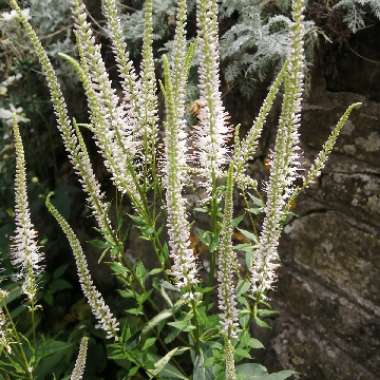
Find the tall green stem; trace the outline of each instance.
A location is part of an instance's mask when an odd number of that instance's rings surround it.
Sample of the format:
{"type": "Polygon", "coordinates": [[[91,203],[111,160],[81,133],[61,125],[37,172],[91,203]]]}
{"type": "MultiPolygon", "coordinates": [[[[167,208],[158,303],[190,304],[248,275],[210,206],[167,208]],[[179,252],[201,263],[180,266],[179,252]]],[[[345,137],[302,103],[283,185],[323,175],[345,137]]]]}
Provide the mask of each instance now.
{"type": "Polygon", "coordinates": [[[26,375],[28,379],[33,380],[34,380],[33,376],[33,372],[32,368],[30,368],[25,352],[22,346],[22,340],[13,321],[11,314],[8,309],[6,305],[4,305],[4,309],[8,318],[9,321],[12,328],[12,331],[16,340],[16,344],[15,345],[19,350],[19,351],[21,358],[21,365],[24,369],[26,375]]]}
{"type": "MultiPolygon", "coordinates": [[[[212,181],[211,200],[211,228],[213,240],[217,238],[219,234],[218,208],[219,203],[217,196],[218,196],[217,191],[217,182],[216,177],[214,172],[213,175],[212,181]]],[[[213,286],[215,281],[216,264],[217,254],[217,250],[213,248],[213,251],[209,253],[211,254],[210,261],[209,284],[211,286],[213,286]]]]}

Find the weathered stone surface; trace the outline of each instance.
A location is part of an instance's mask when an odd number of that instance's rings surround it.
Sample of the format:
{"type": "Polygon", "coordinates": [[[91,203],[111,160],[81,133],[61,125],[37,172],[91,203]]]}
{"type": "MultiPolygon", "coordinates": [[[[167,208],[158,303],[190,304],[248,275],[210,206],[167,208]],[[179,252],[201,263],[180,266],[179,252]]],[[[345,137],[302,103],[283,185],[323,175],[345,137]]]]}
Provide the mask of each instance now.
{"type": "Polygon", "coordinates": [[[367,165],[379,166],[380,138],[379,118],[380,112],[380,104],[375,102],[367,102],[363,96],[350,93],[340,93],[316,92],[304,107],[304,111],[303,124],[301,130],[304,145],[310,149],[314,149],[319,150],[332,129],[348,105],[355,102],[362,101],[364,106],[358,111],[353,113],[342,134],[342,138],[338,141],[335,152],[339,153],[358,161],[357,166],[362,161],[367,165]]]}
{"type": "Polygon", "coordinates": [[[285,252],[289,252],[284,259],[287,264],[308,272],[322,279],[324,283],[343,293],[347,293],[345,297],[357,299],[357,303],[364,305],[371,302],[380,305],[380,254],[380,242],[375,233],[371,233],[371,229],[365,230],[363,226],[357,226],[354,221],[344,214],[334,211],[319,211],[297,219],[286,228],[283,248],[285,252]]]}
{"type": "Polygon", "coordinates": [[[296,210],[298,216],[285,229],[280,248],[283,264],[280,276],[278,291],[275,295],[275,303],[281,315],[276,322],[271,347],[280,365],[285,368],[292,367],[299,371],[303,380],[378,380],[380,376],[380,104],[367,101],[360,96],[348,93],[330,93],[322,89],[313,95],[305,105],[302,141],[305,152],[305,166],[309,165],[347,105],[358,100],[364,101],[362,109],[356,112],[346,126],[323,175],[315,185],[300,197],[296,210]]]}
{"type": "MultiPolygon", "coordinates": [[[[376,373],[371,372],[365,367],[348,355],[335,344],[332,344],[327,335],[326,338],[320,333],[301,325],[294,325],[283,320],[282,325],[282,331],[275,339],[272,344],[277,353],[284,359],[282,364],[288,367],[296,367],[301,374],[301,379],[313,380],[317,379],[364,380],[378,380],[376,373]]],[[[352,343],[353,346],[357,343],[352,343]]]]}

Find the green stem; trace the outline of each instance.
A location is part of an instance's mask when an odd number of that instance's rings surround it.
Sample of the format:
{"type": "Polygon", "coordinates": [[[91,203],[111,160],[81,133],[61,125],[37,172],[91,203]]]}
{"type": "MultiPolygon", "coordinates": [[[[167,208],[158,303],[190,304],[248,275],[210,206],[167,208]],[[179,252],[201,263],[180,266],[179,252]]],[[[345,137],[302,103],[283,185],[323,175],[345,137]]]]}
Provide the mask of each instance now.
{"type": "MultiPolygon", "coordinates": [[[[248,217],[250,221],[252,228],[253,234],[254,232],[257,236],[257,229],[253,218],[250,212],[246,212],[248,213],[248,217]]],[[[249,205],[248,200],[246,196],[245,190],[241,190],[243,191],[241,192],[246,209],[249,209],[249,205]]]]}
{"type": "Polygon", "coordinates": [[[157,172],[157,168],[156,155],[153,155],[153,159],[154,161],[152,164],[152,169],[153,189],[153,217],[156,218],[157,212],[157,204],[159,199],[161,199],[161,189],[160,182],[158,179],[157,172]]]}
{"type": "Polygon", "coordinates": [[[196,350],[198,354],[200,351],[200,327],[198,322],[197,313],[196,302],[194,298],[191,301],[191,307],[193,314],[193,322],[195,327],[194,334],[192,334],[195,346],[195,350],[196,350]]]}
{"type": "MultiPolygon", "coordinates": [[[[157,327],[155,327],[157,340],[158,340],[162,347],[166,352],[169,352],[169,350],[165,343],[162,339],[159,334],[159,331],[157,327]]],[[[132,275],[136,283],[140,288],[144,293],[146,290],[144,284],[141,283],[132,269],[131,271],[132,275]]],[[[148,302],[151,307],[158,313],[161,311],[157,305],[153,302],[151,298],[148,298],[148,302]]],[[[176,365],[178,370],[184,374],[185,374],[185,372],[179,363],[174,359],[176,358],[172,358],[173,363],[176,365]]],[[[150,322],[147,316],[144,312],[143,317],[146,323],[150,322]]],[[[150,375],[148,370],[146,370],[147,374],[150,375]]],[[[143,368],[145,367],[141,365],[139,365],[143,368]]]]}
{"type": "Polygon", "coordinates": [[[22,340],[13,321],[11,314],[8,309],[6,305],[4,305],[4,309],[6,313],[11,326],[13,331],[13,333],[16,339],[17,344],[15,346],[20,349],[19,350],[22,359],[20,364],[23,367],[28,379],[33,380],[33,371],[30,371],[29,364],[26,355],[22,346],[22,340]]]}
{"type": "MultiPolygon", "coordinates": [[[[212,179],[211,202],[211,228],[213,239],[215,239],[219,235],[218,216],[218,210],[217,187],[217,183],[215,174],[213,174],[212,179]]],[[[216,270],[216,260],[217,250],[215,250],[211,253],[210,262],[209,283],[210,287],[214,285],[215,274],[216,270]]]]}
{"type": "Polygon", "coordinates": [[[35,307],[36,306],[34,302],[35,301],[31,302],[30,308],[31,314],[32,328],[33,346],[36,347],[36,328],[35,311],[36,310],[35,307]]]}

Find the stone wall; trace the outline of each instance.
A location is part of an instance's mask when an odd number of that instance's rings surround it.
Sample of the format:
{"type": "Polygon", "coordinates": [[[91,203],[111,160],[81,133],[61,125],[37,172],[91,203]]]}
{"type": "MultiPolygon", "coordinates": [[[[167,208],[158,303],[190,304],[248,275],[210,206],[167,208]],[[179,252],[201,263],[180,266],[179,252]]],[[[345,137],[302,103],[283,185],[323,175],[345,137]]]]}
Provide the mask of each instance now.
{"type": "Polygon", "coordinates": [[[347,105],[358,100],[363,101],[363,107],[352,116],[343,133],[323,175],[315,186],[300,197],[295,212],[299,215],[285,229],[280,249],[284,265],[281,270],[278,291],[275,296],[275,306],[281,313],[275,323],[274,334],[270,346],[280,366],[287,368],[291,367],[300,371],[302,380],[378,380],[380,376],[380,103],[368,101],[361,95],[342,92],[328,92],[323,85],[312,89],[312,94],[305,105],[302,132],[306,166],[318,151],[347,105]]]}

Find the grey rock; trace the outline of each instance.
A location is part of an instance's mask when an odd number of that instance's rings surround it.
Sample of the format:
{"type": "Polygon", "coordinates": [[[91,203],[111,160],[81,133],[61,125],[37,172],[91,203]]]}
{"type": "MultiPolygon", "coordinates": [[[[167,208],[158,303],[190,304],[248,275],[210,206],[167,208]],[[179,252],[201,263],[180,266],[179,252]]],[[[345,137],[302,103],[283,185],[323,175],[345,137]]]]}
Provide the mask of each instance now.
{"type": "Polygon", "coordinates": [[[280,247],[280,252],[283,264],[280,274],[277,292],[273,295],[276,308],[280,311],[280,316],[276,321],[270,346],[280,367],[298,369],[301,380],[374,380],[380,378],[380,104],[366,101],[359,95],[347,93],[332,93],[322,90],[312,96],[305,106],[301,133],[306,166],[310,164],[347,105],[359,100],[364,100],[363,107],[355,113],[345,128],[324,173],[317,183],[300,197],[295,212],[299,215],[286,226],[280,247]]]}

